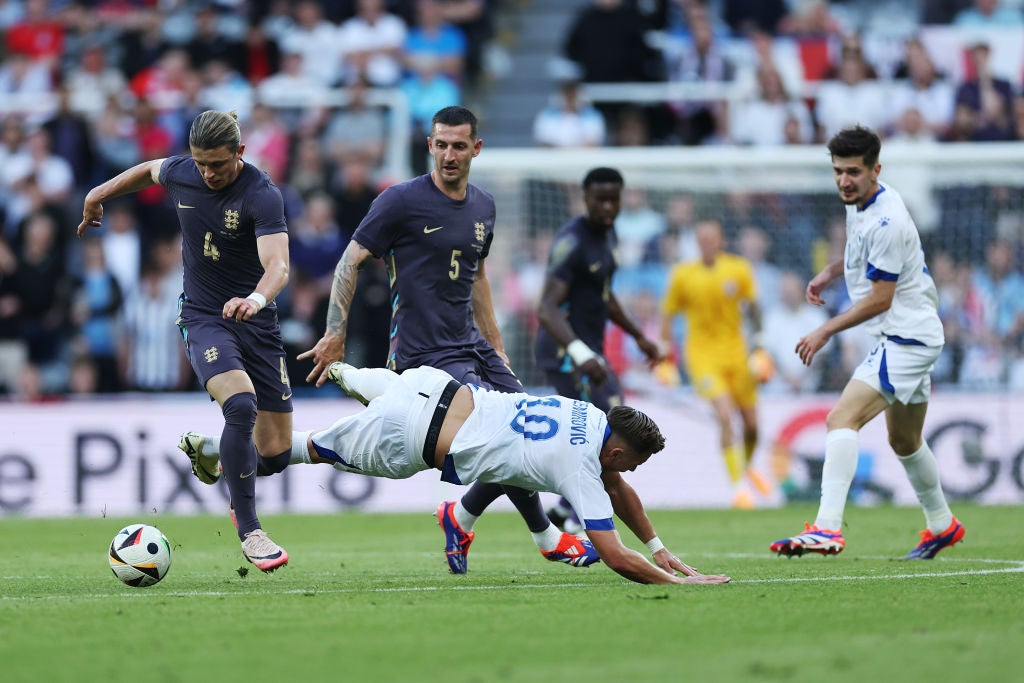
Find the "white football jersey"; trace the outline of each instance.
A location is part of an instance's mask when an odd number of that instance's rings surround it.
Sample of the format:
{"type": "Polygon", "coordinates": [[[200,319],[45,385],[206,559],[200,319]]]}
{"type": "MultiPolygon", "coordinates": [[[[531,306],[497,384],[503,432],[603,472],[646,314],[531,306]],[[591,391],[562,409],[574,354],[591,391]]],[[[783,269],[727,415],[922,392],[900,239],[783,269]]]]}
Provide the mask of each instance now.
{"type": "Polygon", "coordinates": [[[945,343],[942,325],[937,313],[938,297],[934,282],[927,268],[918,231],[902,199],[896,191],[886,184],[880,183],[880,190],[862,209],[848,204],[846,225],[847,235],[844,269],[846,282],[851,300],[855,303],[866,297],[876,280],[896,281],[896,289],[890,309],[864,323],[867,330],[903,343],[917,343],[929,346],[940,346],[945,343]]]}
{"type": "Polygon", "coordinates": [[[470,385],[473,391],[474,409],[454,440],[450,451],[457,474],[462,482],[479,481],[509,484],[535,491],[558,493],[569,501],[587,529],[613,529],[613,508],[601,478],[601,467],[598,457],[608,432],[606,415],[590,403],[558,396],[541,397],[523,394],[497,392],[470,385]]]}

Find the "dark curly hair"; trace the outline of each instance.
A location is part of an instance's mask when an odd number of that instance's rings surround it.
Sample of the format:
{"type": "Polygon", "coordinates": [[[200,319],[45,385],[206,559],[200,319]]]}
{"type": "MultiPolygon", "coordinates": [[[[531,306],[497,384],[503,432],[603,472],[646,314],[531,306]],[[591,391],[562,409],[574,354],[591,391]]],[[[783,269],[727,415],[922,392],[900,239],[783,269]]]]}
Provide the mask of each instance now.
{"type": "Polygon", "coordinates": [[[620,405],[612,408],[607,415],[608,423],[614,433],[623,438],[629,446],[639,453],[656,453],[661,451],[665,444],[665,439],[656,423],[645,414],[627,406],[620,405]]]}

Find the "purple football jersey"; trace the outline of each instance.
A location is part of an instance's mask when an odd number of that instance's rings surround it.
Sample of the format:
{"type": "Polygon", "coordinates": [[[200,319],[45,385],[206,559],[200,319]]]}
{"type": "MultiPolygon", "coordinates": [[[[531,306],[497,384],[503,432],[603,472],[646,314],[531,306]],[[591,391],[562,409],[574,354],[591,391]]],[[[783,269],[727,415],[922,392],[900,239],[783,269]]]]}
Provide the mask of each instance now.
{"type": "Polygon", "coordinates": [[[264,273],[258,254],[256,240],[259,236],[287,231],[281,193],[265,172],[246,162],[234,182],[218,192],[206,186],[191,156],[168,157],[161,166],[159,178],[176,208],[182,230],[184,277],[184,294],[188,301],[200,309],[219,312],[227,301],[234,297],[244,297],[253,291],[264,273]]]}

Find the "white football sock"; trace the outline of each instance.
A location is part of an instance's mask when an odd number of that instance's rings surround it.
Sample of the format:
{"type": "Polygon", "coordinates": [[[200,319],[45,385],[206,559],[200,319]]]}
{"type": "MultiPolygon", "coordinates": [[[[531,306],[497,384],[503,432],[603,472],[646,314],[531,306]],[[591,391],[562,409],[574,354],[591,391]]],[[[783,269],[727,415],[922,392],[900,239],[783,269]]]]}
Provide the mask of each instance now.
{"type": "Polygon", "coordinates": [[[386,392],[393,382],[401,380],[398,374],[386,368],[356,368],[352,366],[346,366],[342,373],[342,377],[346,385],[367,401],[371,401],[386,392]]]}
{"type": "Polygon", "coordinates": [[[852,429],[844,428],[829,431],[826,436],[825,461],[822,474],[821,495],[819,509],[815,523],[819,528],[836,531],[841,530],[844,510],[849,490],[855,475],[859,453],[858,432],[852,429]]]}
{"type": "Polygon", "coordinates": [[[454,505],[453,515],[461,528],[467,533],[472,531],[478,516],[471,513],[465,508],[461,500],[454,505]]]}
{"type": "Polygon", "coordinates": [[[563,533],[553,524],[549,524],[548,528],[540,532],[531,532],[536,545],[541,551],[551,551],[556,549],[563,533]]]}
{"type": "Polygon", "coordinates": [[[290,464],[311,464],[311,459],[308,447],[308,438],[312,431],[292,431],[292,438],[290,464]]]}
{"type": "Polygon", "coordinates": [[[906,471],[909,480],[923,509],[928,529],[935,534],[941,533],[951,524],[953,516],[941,488],[936,460],[932,451],[926,442],[922,442],[922,446],[913,454],[906,456],[897,456],[906,471]]]}
{"type": "Polygon", "coordinates": [[[200,455],[208,457],[212,456],[216,457],[220,457],[220,435],[211,435],[203,434],[203,439],[199,451],[200,455]]]}

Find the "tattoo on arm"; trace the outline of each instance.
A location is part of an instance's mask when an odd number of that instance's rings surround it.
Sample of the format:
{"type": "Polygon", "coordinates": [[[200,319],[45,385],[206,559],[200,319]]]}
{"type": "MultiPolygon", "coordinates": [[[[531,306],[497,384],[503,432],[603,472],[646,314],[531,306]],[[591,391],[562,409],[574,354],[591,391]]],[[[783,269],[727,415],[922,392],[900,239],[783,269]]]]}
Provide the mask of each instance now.
{"type": "Polygon", "coordinates": [[[347,250],[336,266],[329,305],[327,313],[326,329],[344,337],[351,305],[355,293],[358,273],[362,265],[349,258],[349,254],[347,250]]]}

